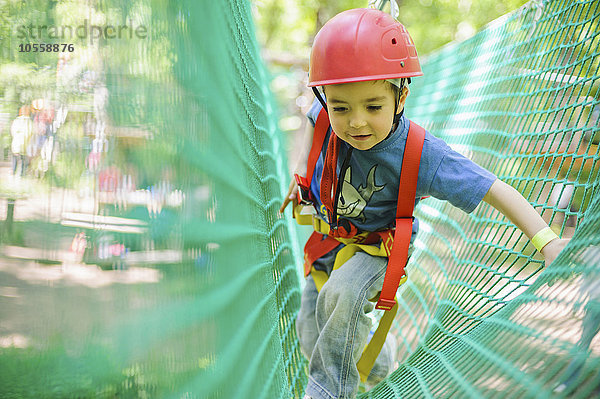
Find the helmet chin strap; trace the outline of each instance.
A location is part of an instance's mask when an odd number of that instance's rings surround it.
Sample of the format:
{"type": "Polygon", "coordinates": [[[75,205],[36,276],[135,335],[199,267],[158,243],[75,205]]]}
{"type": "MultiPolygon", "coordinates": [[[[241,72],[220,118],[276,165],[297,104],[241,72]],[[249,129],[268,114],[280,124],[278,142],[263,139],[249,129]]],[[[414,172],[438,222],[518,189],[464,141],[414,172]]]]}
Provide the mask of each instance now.
{"type": "Polygon", "coordinates": [[[403,86],[399,90],[395,100],[395,104],[394,113],[393,123],[390,131],[388,134],[388,136],[394,132],[397,128],[400,120],[404,112],[404,107],[398,114],[398,105],[400,100],[400,96],[402,91],[403,86]]]}
{"type": "Polygon", "coordinates": [[[323,108],[327,112],[328,112],[326,103],[320,93],[317,88],[313,86],[312,89],[315,96],[321,104],[323,108]]]}
{"type": "Polygon", "coordinates": [[[404,106],[403,109],[399,112],[401,113],[397,113],[400,99],[403,89],[408,86],[411,82],[411,78],[409,77],[405,79],[400,80],[402,81],[397,94],[395,104],[393,124],[389,134],[396,130],[400,120],[404,113],[404,106]]]}

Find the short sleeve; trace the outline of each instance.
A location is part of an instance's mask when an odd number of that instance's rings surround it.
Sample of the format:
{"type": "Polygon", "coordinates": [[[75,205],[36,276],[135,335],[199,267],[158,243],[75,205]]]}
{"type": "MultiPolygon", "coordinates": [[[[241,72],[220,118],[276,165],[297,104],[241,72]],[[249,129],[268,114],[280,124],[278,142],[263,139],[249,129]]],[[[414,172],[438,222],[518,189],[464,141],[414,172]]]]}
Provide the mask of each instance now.
{"type": "Polygon", "coordinates": [[[431,182],[430,191],[431,195],[442,200],[446,200],[457,207],[468,213],[472,212],[482,200],[489,189],[496,179],[495,175],[466,157],[448,147],[435,173],[431,182]]]}

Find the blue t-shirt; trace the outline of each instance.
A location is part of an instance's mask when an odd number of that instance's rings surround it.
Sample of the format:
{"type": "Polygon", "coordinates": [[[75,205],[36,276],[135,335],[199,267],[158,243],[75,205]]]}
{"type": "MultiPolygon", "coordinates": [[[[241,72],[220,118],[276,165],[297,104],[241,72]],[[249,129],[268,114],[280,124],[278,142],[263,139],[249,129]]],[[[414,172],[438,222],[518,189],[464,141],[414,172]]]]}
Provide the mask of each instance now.
{"type": "MultiPolygon", "coordinates": [[[[337,214],[342,218],[347,218],[361,231],[379,231],[394,227],[402,160],[409,127],[409,120],[403,115],[396,130],[385,139],[368,150],[353,149],[338,203],[337,214]]],[[[493,174],[452,149],[442,140],[426,132],[419,168],[415,206],[422,196],[430,196],[446,201],[468,213],[472,212],[482,200],[496,178],[493,174]]],[[[311,185],[311,190],[317,203],[315,205],[321,218],[327,220],[326,211],[320,200],[320,185],[323,168],[325,149],[323,149],[316,165],[311,185]]],[[[321,104],[315,100],[307,115],[313,126],[322,108],[321,104]]],[[[337,169],[339,175],[341,164],[349,145],[341,140],[337,169]]],[[[413,225],[413,240],[418,228],[418,220],[413,225]]],[[[331,131],[331,127],[323,144],[326,148],[331,131]]]]}

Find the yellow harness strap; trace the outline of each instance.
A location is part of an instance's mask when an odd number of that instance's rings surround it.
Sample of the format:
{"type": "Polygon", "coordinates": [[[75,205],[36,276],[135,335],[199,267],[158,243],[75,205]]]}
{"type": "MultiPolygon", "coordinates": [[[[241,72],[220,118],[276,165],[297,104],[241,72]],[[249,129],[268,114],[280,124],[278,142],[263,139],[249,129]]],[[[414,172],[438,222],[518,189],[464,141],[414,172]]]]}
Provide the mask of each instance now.
{"type": "MultiPolygon", "coordinates": [[[[373,367],[376,359],[381,351],[398,309],[397,300],[396,303],[390,310],[385,311],[374,334],[369,342],[366,346],[357,364],[358,371],[362,382],[365,382],[373,367]]],[[[377,245],[356,243],[366,237],[370,233],[366,232],[349,239],[337,238],[335,239],[346,245],[336,254],[333,270],[337,270],[357,252],[362,251],[373,256],[389,257],[389,252],[383,242],[377,245]]],[[[329,227],[327,223],[311,215],[303,214],[296,207],[294,210],[294,216],[299,224],[312,224],[315,230],[320,233],[325,235],[329,235],[329,227]]],[[[311,275],[315,283],[316,288],[319,292],[328,279],[327,273],[311,267],[311,275]]],[[[370,302],[377,302],[378,298],[370,298],[370,302]]],[[[405,277],[401,279],[400,284],[402,284],[408,279],[405,277]]]]}

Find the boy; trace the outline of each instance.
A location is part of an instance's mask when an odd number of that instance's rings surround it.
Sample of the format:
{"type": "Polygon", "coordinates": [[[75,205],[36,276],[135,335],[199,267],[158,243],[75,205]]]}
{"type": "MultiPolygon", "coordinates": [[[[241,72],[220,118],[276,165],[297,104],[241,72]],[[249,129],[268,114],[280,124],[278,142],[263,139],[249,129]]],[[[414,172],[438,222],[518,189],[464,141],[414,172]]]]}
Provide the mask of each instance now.
{"type": "MultiPolygon", "coordinates": [[[[296,204],[300,184],[300,198],[309,200],[316,210],[314,226],[318,228],[304,248],[309,272],[297,321],[297,330],[302,350],[310,361],[306,396],[312,398],[350,398],[356,395],[359,382],[359,358],[367,342],[371,324],[368,314],[379,300],[377,308],[392,309],[389,298],[383,301],[390,268],[400,260],[404,266],[410,253],[409,243],[413,241],[418,229],[418,221],[402,216],[410,221],[407,236],[402,236],[397,220],[402,201],[403,212],[407,201],[410,217],[413,205],[422,197],[430,195],[449,202],[469,213],[483,200],[498,209],[523,231],[543,254],[547,265],[552,262],[568,241],[558,238],[526,200],[518,192],[407,119],[403,114],[410,78],[422,75],[414,44],[404,27],[387,14],[373,9],[356,9],[342,12],[326,23],[314,39],[310,60],[309,83],[318,99],[307,114],[312,124],[307,128],[305,145],[296,171],[299,176],[291,183],[280,212],[292,201],[296,204]],[[395,227],[392,250],[370,251],[375,246],[385,247],[386,233],[395,227]],[[414,177],[415,185],[401,183],[402,176],[414,177]],[[402,255],[395,255],[394,250],[401,245],[407,245],[402,255]],[[422,137],[419,146],[415,148],[414,137],[422,137]],[[316,89],[322,85],[325,100],[316,89]],[[325,251],[315,251],[316,247],[326,247],[325,251]],[[320,280],[323,274],[327,275],[326,283],[320,280]],[[348,253],[346,246],[355,248],[348,253]],[[421,155],[414,160],[415,152],[421,155]]],[[[367,366],[368,384],[375,384],[392,371],[395,351],[391,340],[386,340],[373,368],[367,366]]],[[[397,279],[392,283],[394,294],[399,284],[397,279]]]]}

